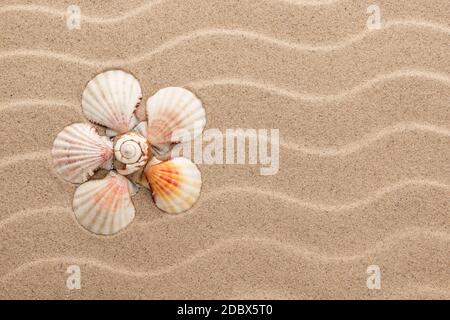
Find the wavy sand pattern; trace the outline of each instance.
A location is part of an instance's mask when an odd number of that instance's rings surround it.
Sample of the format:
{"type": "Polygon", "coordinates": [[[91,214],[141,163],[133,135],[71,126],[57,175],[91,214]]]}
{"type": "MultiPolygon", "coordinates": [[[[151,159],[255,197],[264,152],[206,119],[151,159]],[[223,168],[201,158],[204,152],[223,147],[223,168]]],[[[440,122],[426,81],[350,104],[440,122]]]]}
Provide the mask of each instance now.
{"type": "Polygon", "coordinates": [[[384,22],[380,30],[366,31],[366,8],[372,2],[344,0],[190,0],[116,1],[108,7],[101,2],[77,1],[83,12],[81,30],[67,30],[65,19],[67,3],[59,1],[4,1],[0,8],[0,63],[2,74],[0,81],[0,137],[3,142],[0,155],[3,182],[0,186],[0,298],[174,298],[375,299],[450,299],[450,50],[450,3],[446,0],[378,0],[384,22]],[[204,182],[201,198],[192,210],[177,216],[166,216],[154,207],[146,190],[134,197],[137,210],[135,222],[123,232],[108,238],[90,235],[76,223],[70,207],[74,188],[56,176],[49,157],[53,138],[65,125],[83,120],[79,99],[86,81],[105,68],[121,67],[135,74],[141,82],[145,99],[163,85],[180,85],[197,92],[206,106],[209,128],[280,128],[280,170],[276,176],[259,176],[259,167],[247,165],[217,166],[200,165],[204,182]],[[378,264],[382,271],[382,290],[369,290],[366,286],[366,266],[378,264]],[[82,271],[82,290],[67,290],[67,265],[79,264],[82,271]]]}

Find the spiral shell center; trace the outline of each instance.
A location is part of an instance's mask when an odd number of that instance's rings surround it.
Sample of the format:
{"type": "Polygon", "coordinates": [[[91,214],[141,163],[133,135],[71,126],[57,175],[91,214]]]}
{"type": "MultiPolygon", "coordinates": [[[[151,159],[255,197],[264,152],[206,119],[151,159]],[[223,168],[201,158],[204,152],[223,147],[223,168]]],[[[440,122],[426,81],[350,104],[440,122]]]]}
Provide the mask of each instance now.
{"type": "Polygon", "coordinates": [[[138,135],[129,133],[118,137],[114,145],[115,158],[122,163],[127,165],[136,163],[146,158],[146,140],[138,135]]]}
{"type": "Polygon", "coordinates": [[[140,148],[136,142],[132,141],[127,141],[121,145],[120,152],[123,158],[124,158],[128,160],[132,160],[137,161],[140,157],[142,152],[141,152],[140,148]]]}

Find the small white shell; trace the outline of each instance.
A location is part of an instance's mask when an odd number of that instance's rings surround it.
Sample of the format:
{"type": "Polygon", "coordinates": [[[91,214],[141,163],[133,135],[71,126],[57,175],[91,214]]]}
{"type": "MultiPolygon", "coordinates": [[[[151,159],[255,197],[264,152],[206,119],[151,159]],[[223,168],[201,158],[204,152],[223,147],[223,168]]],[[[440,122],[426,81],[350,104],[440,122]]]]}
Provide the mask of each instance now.
{"type": "Polygon", "coordinates": [[[117,136],[118,133],[115,131],[109,128],[106,128],[105,135],[106,133],[106,136],[110,138],[115,138],[113,137],[117,136]]]}
{"type": "Polygon", "coordinates": [[[110,129],[108,132],[110,136],[116,133],[121,134],[129,131],[139,122],[134,113],[136,108],[138,107],[142,98],[142,94],[140,85],[136,78],[132,75],[120,70],[111,70],[99,74],[88,83],[82,95],[82,108],[84,113],[89,120],[97,124],[103,125],[110,129]]]}
{"type": "Polygon", "coordinates": [[[139,169],[144,167],[150,158],[150,147],[147,139],[136,132],[130,132],[130,133],[119,136],[115,138],[114,143],[115,167],[118,172],[123,175],[128,175],[139,170],[139,169]]]}
{"type": "Polygon", "coordinates": [[[153,145],[169,144],[183,142],[193,139],[203,131],[206,123],[205,111],[200,100],[191,92],[186,89],[178,87],[169,87],[160,90],[147,100],[146,111],[148,120],[148,140],[153,145]]]}
{"type": "Polygon", "coordinates": [[[141,121],[134,129],[134,131],[144,137],[148,137],[148,134],[147,121],[141,121]]]}
{"type": "Polygon", "coordinates": [[[77,220],[85,229],[96,234],[109,235],[116,233],[128,226],[135,217],[135,209],[131,199],[130,193],[136,190],[130,190],[131,184],[128,179],[112,171],[105,178],[98,180],[91,180],[79,186],[75,193],[73,201],[73,209],[77,220]]]}
{"type": "Polygon", "coordinates": [[[81,183],[87,181],[94,173],[98,169],[102,167],[106,167],[111,164],[113,154],[112,143],[108,138],[99,136],[94,127],[88,124],[82,123],[75,123],[64,128],[57,136],[54,141],[52,151],[53,163],[56,170],[65,180],[74,183],[81,183]]]}
{"type": "Polygon", "coordinates": [[[162,162],[154,158],[149,163],[144,171],[146,178],[149,183],[154,201],[158,208],[169,213],[179,213],[188,210],[197,200],[200,194],[202,184],[200,172],[195,164],[188,159],[179,157],[174,159],[162,162]]]}

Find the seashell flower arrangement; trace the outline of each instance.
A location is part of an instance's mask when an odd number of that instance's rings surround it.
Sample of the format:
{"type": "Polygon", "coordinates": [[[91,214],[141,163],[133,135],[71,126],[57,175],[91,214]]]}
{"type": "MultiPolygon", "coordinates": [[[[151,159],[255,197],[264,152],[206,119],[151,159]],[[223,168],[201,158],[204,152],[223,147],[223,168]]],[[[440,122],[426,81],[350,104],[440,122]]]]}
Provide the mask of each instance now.
{"type": "Polygon", "coordinates": [[[198,199],[202,183],[200,172],[195,164],[188,159],[179,157],[162,161],[151,155],[161,153],[161,150],[170,150],[171,145],[192,139],[203,131],[206,123],[205,111],[200,100],[192,93],[184,88],[172,87],[162,89],[148,99],[146,106],[147,121],[139,122],[135,112],[142,99],[141,87],[137,79],[132,75],[120,70],[111,70],[99,74],[88,83],[82,95],[82,109],[84,114],[92,123],[106,127],[106,136],[100,136],[93,125],[85,123],[75,123],[64,128],[54,140],[52,154],[55,170],[68,182],[79,184],[74,194],[73,208],[76,219],[84,228],[96,234],[109,235],[116,233],[128,226],[134,220],[135,210],[131,197],[139,191],[139,185],[150,189],[153,200],[158,208],[168,213],[178,213],[188,210],[198,199]],[[88,181],[98,169],[110,170],[109,174],[102,179],[88,181]]]}

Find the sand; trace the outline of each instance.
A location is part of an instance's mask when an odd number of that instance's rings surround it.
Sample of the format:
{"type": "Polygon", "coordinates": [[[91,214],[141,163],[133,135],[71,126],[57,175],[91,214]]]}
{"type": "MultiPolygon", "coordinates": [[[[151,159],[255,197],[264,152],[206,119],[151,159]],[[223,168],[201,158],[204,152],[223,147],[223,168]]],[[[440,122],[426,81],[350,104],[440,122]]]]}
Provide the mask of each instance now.
{"type": "Polygon", "coordinates": [[[0,299],[261,299],[450,299],[450,50],[450,1],[394,0],[376,1],[382,11],[383,29],[374,31],[366,30],[366,8],[373,2],[342,0],[331,1],[289,0],[218,0],[114,1],[76,1],[84,16],[79,31],[66,28],[65,10],[72,1],[38,1],[2,0],[0,8],[0,124],[2,181],[0,187],[0,299]],[[55,136],[65,125],[85,120],[81,112],[81,93],[89,78],[109,68],[120,68],[137,75],[144,92],[144,100],[164,86],[185,86],[202,98],[207,114],[207,128],[279,128],[281,140],[279,173],[261,177],[258,165],[199,165],[204,182],[199,202],[188,212],[169,217],[154,206],[147,191],[142,191],[133,199],[137,209],[135,221],[125,230],[111,237],[94,236],[78,225],[70,208],[75,186],[63,181],[53,170],[49,153],[55,136]],[[69,290],[66,285],[68,265],[81,266],[81,290],[69,290]],[[381,289],[369,290],[366,285],[368,265],[379,265],[381,272],[381,289]]]}

